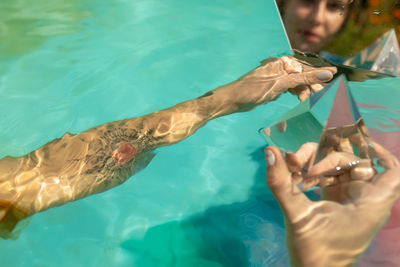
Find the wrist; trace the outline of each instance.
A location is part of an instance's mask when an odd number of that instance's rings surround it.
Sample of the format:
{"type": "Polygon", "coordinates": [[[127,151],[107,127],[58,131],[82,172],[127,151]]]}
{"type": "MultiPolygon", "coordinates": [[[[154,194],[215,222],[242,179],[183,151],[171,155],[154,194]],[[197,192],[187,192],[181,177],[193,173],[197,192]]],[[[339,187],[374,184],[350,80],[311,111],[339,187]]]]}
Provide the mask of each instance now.
{"type": "Polygon", "coordinates": [[[361,255],[364,250],[362,249],[358,249],[356,250],[347,248],[346,243],[340,244],[340,245],[333,240],[328,241],[328,236],[326,239],[318,242],[317,240],[311,244],[307,242],[300,242],[298,247],[291,247],[288,242],[288,250],[290,258],[290,267],[307,267],[311,266],[316,267],[342,267],[353,266],[357,261],[361,255]]]}
{"type": "MultiPolygon", "coordinates": [[[[254,84],[253,82],[245,79],[240,79],[228,84],[223,86],[215,90],[215,97],[223,100],[228,110],[227,109],[228,114],[231,113],[248,111],[254,108],[259,105],[268,103],[272,100],[264,96],[269,96],[269,93],[263,88],[259,85],[254,84]]],[[[264,82],[263,87],[267,87],[270,83],[264,82]]]]}
{"type": "Polygon", "coordinates": [[[243,105],[243,93],[241,90],[239,82],[236,81],[229,84],[224,85],[213,90],[208,92],[199,98],[199,105],[203,107],[207,112],[205,113],[210,113],[210,119],[242,111],[241,110],[243,105]]]}
{"type": "Polygon", "coordinates": [[[345,267],[352,266],[356,263],[356,259],[351,258],[347,259],[341,256],[337,255],[336,256],[332,255],[311,255],[311,254],[305,258],[301,258],[295,257],[290,256],[290,266],[293,267],[311,267],[309,266],[318,267],[345,267]]]}

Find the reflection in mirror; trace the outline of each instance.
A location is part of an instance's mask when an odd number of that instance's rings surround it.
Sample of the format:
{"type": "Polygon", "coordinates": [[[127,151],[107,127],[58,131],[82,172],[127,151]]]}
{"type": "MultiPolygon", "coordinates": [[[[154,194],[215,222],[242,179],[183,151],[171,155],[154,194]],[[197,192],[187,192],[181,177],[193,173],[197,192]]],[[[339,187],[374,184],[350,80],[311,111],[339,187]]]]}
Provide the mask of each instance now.
{"type": "MultiPolygon", "coordinates": [[[[286,151],[296,151],[304,144],[310,142],[318,143],[318,148],[304,169],[298,172],[292,173],[295,183],[300,181],[297,176],[301,176],[303,191],[317,184],[318,180],[308,178],[310,167],[319,162],[332,152],[348,152],[358,156],[359,160],[371,164],[375,155],[374,142],[379,143],[399,157],[400,153],[400,112],[393,113],[380,121],[365,121],[359,111],[359,106],[363,107],[365,114],[376,112],[376,105],[356,103],[349,88],[346,80],[359,81],[388,77],[394,77],[400,74],[400,51],[397,37],[400,31],[400,0],[276,0],[289,41],[295,57],[315,67],[334,66],[338,68],[336,79],[329,83],[325,88],[297,106],[267,127],[261,130],[262,135],[267,139],[268,144],[276,146],[286,151]]],[[[379,107],[383,112],[387,107],[379,107]]],[[[350,166],[338,166],[339,169],[350,166]]]]}
{"type": "Polygon", "coordinates": [[[310,53],[318,54],[324,58],[336,63],[396,75],[400,72],[397,62],[400,58],[399,54],[398,38],[400,30],[400,1],[396,0],[276,0],[277,5],[292,49],[310,53]],[[375,61],[379,61],[384,67],[373,66],[375,61]],[[386,59],[396,59],[394,64],[386,59]],[[374,52],[367,54],[366,50],[374,52]],[[360,62],[361,58],[366,62],[360,62]],[[386,61],[382,62],[383,57],[386,61]]]}
{"type": "Polygon", "coordinates": [[[396,76],[400,74],[400,51],[399,46],[394,29],[392,29],[379,38],[371,45],[365,48],[359,53],[353,57],[347,58],[343,64],[345,65],[367,69],[377,72],[391,74],[396,76]]]}
{"type": "Polygon", "coordinates": [[[322,90],[314,94],[308,99],[302,102],[272,123],[267,127],[261,131],[268,143],[286,151],[295,151],[303,144],[309,142],[319,143],[324,127],[332,128],[340,126],[351,125],[358,121],[360,117],[359,113],[353,99],[349,97],[349,92],[348,85],[345,80],[344,76],[340,76],[322,90]]]}

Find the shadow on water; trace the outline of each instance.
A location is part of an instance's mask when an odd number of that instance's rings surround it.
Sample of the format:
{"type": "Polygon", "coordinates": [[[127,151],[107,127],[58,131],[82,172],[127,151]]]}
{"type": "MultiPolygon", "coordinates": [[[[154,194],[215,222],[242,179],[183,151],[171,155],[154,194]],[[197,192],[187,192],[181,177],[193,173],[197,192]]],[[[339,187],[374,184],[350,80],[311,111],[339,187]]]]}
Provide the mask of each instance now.
{"type": "Polygon", "coordinates": [[[150,228],[142,240],[132,239],[124,241],[121,245],[125,250],[139,256],[135,260],[136,266],[289,266],[288,258],[285,246],[283,220],[279,207],[265,183],[265,164],[263,152],[263,148],[259,148],[251,154],[252,160],[258,163],[258,168],[247,201],[212,207],[202,213],[194,215],[184,220],[170,222],[150,228]]]}

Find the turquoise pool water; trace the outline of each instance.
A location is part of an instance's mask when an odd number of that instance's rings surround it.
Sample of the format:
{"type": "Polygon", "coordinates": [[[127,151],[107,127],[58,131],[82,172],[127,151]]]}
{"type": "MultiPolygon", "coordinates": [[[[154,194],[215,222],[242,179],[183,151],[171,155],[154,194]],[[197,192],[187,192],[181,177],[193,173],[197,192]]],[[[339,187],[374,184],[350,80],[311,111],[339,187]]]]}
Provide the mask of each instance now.
{"type": "MultiPolygon", "coordinates": [[[[20,156],[68,132],[79,132],[105,122],[146,114],[198,96],[213,88],[236,79],[256,66],[265,57],[280,55],[289,49],[273,1],[196,1],[56,0],[19,1],[1,0],[0,8],[0,158],[7,155],[20,156]]],[[[265,169],[262,148],[266,145],[257,131],[294,106],[298,101],[289,95],[285,95],[277,101],[247,113],[230,115],[210,122],[193,136],[176,145],[159,149],[155,158],[148,167],[117,188],[35,215],[17,240],[0,240],[0,257],[7,266],[252,266],[287,266],[281,212],[264,183],[265,169]]],[[[400,92],[397,88],[398,78],[351,85],[355,89],[356,97],[364,103],[390,102],[394,113],[400,92]],[[393,98],[384,97],[389,89],[393,98]],[[376,98],[376,91],[382,92],[382,97],[376,98]]],[[[378,120],[384,115],[373,112],[369,118],[378,120]]]]}

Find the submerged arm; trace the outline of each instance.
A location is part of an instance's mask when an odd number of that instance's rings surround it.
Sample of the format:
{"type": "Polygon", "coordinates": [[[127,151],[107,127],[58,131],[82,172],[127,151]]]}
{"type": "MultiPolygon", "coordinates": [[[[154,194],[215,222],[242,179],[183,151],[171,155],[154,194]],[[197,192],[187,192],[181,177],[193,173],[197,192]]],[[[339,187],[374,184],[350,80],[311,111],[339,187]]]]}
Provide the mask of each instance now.
{"type": "Polygon", "coordinates": [[[152,157],[151,151],[158,147],[179,142],[192,134],[211,119],[236,112],[247,111],[258,105],[267,103],[277,97],[288,89],[303,85],[314,85],[331,79],[335,70],[330,68],[315,70],[292,59],[285,57],[278,59],[271,59],[233,83],[215,89],[196,99],[184,102],[169,108],[140,117],[107,123],[75,135],[67,134],[20,158],[6,157],[0,160],[0,236],[9,238],[19,221],[38,212],[109,189],[127,180],[130,176],[146,166],[152,157]]]}

